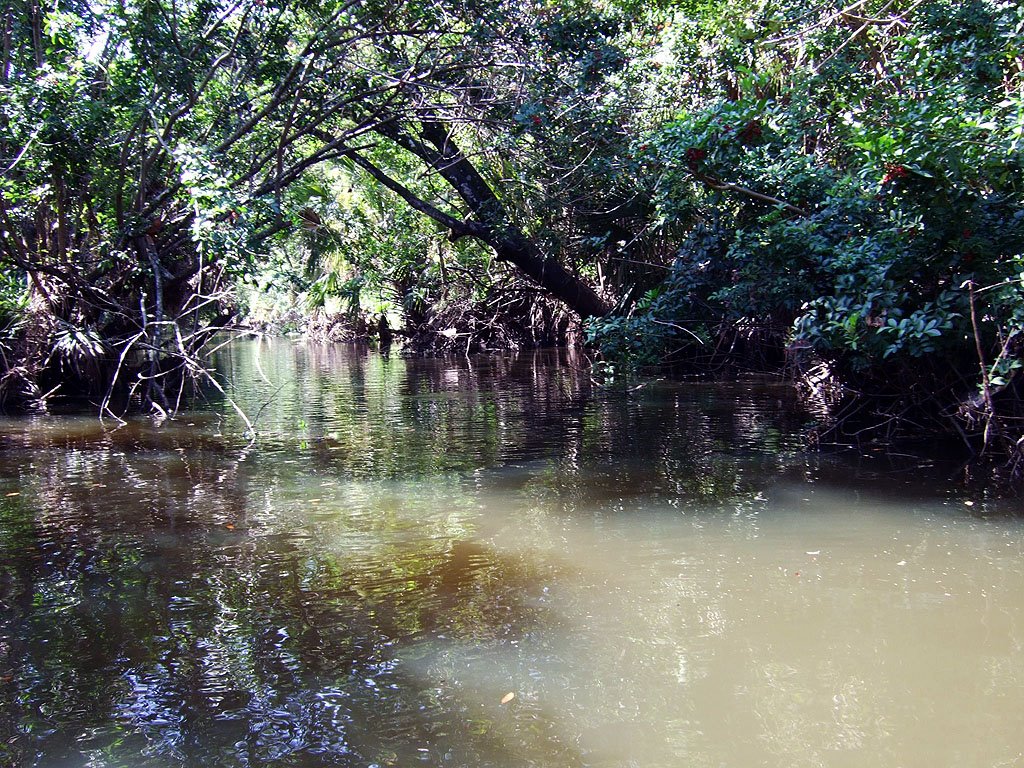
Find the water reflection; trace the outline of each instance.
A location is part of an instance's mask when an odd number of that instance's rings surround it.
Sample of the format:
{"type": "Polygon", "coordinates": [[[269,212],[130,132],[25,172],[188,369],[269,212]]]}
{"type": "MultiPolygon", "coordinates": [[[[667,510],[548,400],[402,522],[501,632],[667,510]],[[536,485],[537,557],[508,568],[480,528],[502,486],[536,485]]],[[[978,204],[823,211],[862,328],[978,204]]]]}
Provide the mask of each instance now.
{"type": "Polygon", "coordinates": [[[223,359],[237,402],[257,418],[262,440],[248,448],[223,403],[161,426],[144,421],[110,431],[91,418],[14,420],[0,424],[0,764],[52,766],[588,766],[949,764],[987,766],[1019,759],[1024,747],[1022,531],[1014,518],[977,518],[950,489],[891,486],[800,450],[803,418],[780,387],[744,383],[728,388],[656,383],[632,392],[595,391],[573,361],[536,356],[447,361],[390,360],[340,347],[277,345],[236,344],[223,359]]]}

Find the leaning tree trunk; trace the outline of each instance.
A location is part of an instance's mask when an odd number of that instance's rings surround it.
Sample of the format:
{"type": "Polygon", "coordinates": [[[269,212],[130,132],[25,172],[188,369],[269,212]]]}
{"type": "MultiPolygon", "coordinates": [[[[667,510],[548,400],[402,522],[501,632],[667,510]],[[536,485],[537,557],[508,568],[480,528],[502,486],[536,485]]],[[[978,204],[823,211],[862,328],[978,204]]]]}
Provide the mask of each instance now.
{"type": "Polygon", "coordinates": [[[358,164],[406,200],[410,205],[448,227],[453,238],[472,236],[490,246],[499,258],[512,264],[543,288],[584,318],[605,316],[611,309],[589,285],[554,259],[546,258],[537,247],[511,220],[505,207],[495,192],[456,145],[450,132],[439,122],[428,121],[421,124],[420,138],[414,138],[394,122],[385,122],[378,127],[378,132],[421,159],[451,186],[476,217],[473,221],[459,220],[418,199],[403,186],[388,177],[360,156],[352,156],[358,164]]]}

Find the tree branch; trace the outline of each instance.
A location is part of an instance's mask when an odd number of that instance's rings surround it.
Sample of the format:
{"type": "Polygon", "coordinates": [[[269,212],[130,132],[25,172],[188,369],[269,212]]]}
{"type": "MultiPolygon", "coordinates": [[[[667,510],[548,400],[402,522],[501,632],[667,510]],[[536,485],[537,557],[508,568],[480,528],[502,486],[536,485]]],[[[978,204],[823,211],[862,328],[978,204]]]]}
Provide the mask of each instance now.
{"type": "Polygon", "coordinates": [[[698,172],[692,172],[695,178],[715,190],[736,192],[780,207],[801,217],[806,217],[810,215],[808,211],[785,201],[750,189],[741,185],[722,181],[698,172]]]}

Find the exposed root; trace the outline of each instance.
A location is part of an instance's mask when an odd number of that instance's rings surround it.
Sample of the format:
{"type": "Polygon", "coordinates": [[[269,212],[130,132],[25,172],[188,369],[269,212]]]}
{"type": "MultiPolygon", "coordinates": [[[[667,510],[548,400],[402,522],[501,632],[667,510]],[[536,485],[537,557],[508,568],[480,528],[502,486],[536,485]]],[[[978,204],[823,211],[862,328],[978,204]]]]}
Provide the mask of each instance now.
{"type": "Polygon", "coordinates": [[[464,300],[443,302],[427,312],[422,322],[406,330],[405,350],[413,354],[462,354],[552,346],[579,345],[582,341],[581,322],[559,303],[530,288],[497,290],[481,301],[464,300]]]}

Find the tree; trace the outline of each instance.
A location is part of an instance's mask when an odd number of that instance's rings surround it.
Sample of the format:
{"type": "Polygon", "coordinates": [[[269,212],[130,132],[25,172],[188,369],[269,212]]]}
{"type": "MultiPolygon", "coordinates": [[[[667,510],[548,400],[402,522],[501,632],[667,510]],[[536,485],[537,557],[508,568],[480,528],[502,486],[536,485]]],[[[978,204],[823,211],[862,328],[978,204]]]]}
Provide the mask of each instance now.
{"type": "Polygon", "coordinates": [[[309,170],[327,162],[351,162],[449,230],[452,238],[475,237],[584,316],[605,314],[606,304],[580,277],[543,252],[459,143],[471,127],[485,133],[488,110],[480,104],[510,101],[479,97],[525,62],[502,62],[494,25],[506,8],[503,4],[306,2],[254,0],[177,2],[138,0],[110,4],[9,5],[4,20],[4,100],[0,150],[9,163],[4,180],[0,241],[3,262],[29,276],[34,313],[45,338],[35,349],[34,375],[43,372],[42,348],[61,348],[62,379],[94,379],[100,390],[125,375],[161,408],[171,407],[167,385],[188,371],[203,373],[194,354],[232,316],[229,283],[252,269],[262,243],[299,223],[299,212],[284,209],[286,190],[309,170]],[[422,199],[370,159],[374,146],[383,140],[411,154],[448,186],[453,206],[422,199]]]}
{"type": "Polygon", "coordinates": [[[669,277],[630,316],[595,325],[595,337],[612,352],[639,362],[666,358],[706,360],[705,349],[742,349],[749,360],[758,348],[778,366],[784,353],[796,364],[824,363],[837,380],[869,395],[845,406],[861,417],[856,429],[878,427],[887,433],[906,421],[940,430],[959,430],[970,441],[993,446],[1001,425],[1005,449],[1018,450],[1021,391],[1016,372],[1022,365],[1024,218],[1021,128],[1024,13],[1016,2],[947,3],[936,0],[923,3],[855,3],[849,6],[729,4],[736,31],[725,36],[719,23],[707,42],[725,73],[717,93],[697,90],[684,111],[645,139],[645,161],[658,178],[657,198],[661,219],[688,232],[669,277]]]}

